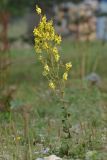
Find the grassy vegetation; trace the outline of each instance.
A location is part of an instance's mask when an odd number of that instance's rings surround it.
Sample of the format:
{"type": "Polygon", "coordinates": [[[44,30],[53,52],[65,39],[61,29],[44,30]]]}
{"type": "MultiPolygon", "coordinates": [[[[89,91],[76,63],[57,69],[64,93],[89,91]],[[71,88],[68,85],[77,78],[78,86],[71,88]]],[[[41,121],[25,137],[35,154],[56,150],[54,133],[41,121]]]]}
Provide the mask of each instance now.
{"type": "Polygon", "coordinates": [[[71,142],[68,142],[71,148],[68,158],[64,152],[66,149],[66,142],[63,142],[65,149],[60,149],[62,141],[61,137],[62,133],[61,123],[62,117],[62,113],[61,106],[51,92],[48,88],[47,82],[44,78],[41,73],[41,69],[40,64],[36,61],[36,57],[33,49],[29,50],[22,50],[24,49],[14,50],[10,51],[10,53],[12,64],[10,70],[10,77],[7,77],[9,85],[16,85],[16,91],[13,99],[11,103],[11,107],[16,111],[10,113],[4,112],[0,114],[0,159],[13,160],[20,160],[27,159],[25,154],[28,154],[28,160],[34,160],[38,157],[43,157],[52,153],[68,159],[75,159],[88,160],[85,154],[89,151],[95,151],[95,155],[89,160],[106,160],[107,154],[107,142],[106,144],[107,136],[107,99],[106,101],[107,95],[107,74],[106,76],[107,70],[106,64],[107,60],[107,44],[104,45],[100,42],[86,43],[72,42],[69,40],[65,40],[60,48],[64,61],[72,60],[73,68],[67,83],[66,95],[66,99],[69,104],[69,112],[71,113],[71,117],[72,127],[71,126],[72,134],[72,138],[71,142]],[[83,77],[92,72],[95,72],[100,75],[102,83],[100,88],[95,86],[91,87],[88,82],[83,79],[83,77]],[[28,128],[26,128],[26,123],[27,121],[28,128]],[[27,131],[27,142],[26,139],[26,133],[27,131]],[[27,113],[23,112],[23,108],[27,113]],[[49,149],[49,150],[46,154],[45,152],[49,149]]]}

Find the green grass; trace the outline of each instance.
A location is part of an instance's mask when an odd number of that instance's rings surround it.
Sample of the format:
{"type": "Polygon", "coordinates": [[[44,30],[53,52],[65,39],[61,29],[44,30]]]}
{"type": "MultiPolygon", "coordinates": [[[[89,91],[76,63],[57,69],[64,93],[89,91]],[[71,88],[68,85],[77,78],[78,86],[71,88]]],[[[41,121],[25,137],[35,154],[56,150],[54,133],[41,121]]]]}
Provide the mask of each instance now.
{"type": "MultiPolygon", "coordinates": [[[[72,42],[69,40],[64,40],[61,48],[60,49],[64,62],[68,61],[72,61],[73,67],[67,83],[66,98],[69,102],[69,110],[71,114],[71,121],[74,128],[79,125],[79,127],[82,123],[84,127],[85,123],[91,127],[87,128],[86,126],[86,131],[87,135],[91,133],[91,130],[95,129],[95,133],[96,139],[100,139],[102,134],[107,135],[104,130],[104,127],[107,131],[106,121],[107,123],[107,103],[106,99],[107,95],[106,90],[107,92],[107,69],[106,65],[107,59],[107,44],[103,45],[99,42],[87,43],[72,42]],[[83,82],[81,78],[83,71],[85,76],[86,75],[92,72],[95,72],[100,75],[102,80],[101,89],[94,87],[90,88],[87,82],[83,82]]],[[[31,158],[28,159],[33,160],[37,157],[43,156],[43,153],[35,154],[35,152],[39,151],[44,148],[48,147],[51,149],[49,154],[54,153],[59,154],[58,149],[61,143],[60,135],[62,114],[61,106],[57,100],[49,90],[47,82],[42,75],[42,69],[37,59],[33,49],[27,50],[19,49],[21,50],[13,50],[9,53],[11,58],[12,64],[9,71],[10,75],[8,78],[8,84],[12,85],[16,85],[16,91],[12,104],[13,108],[25,105],[25,106],[31,106],[30,114],[29,129],[30,143],[28,143],[31,151],[31,158]],[[41,139],[42,139],[40,135],[43,135],[44,140],[42,143],[41,139]],[[36,145],[33,145],[35,141],[36,145]],[[39,142],[41,145],[40,147],[39,142]]],[[[20,112],[15,112],[10,115],[6,113],[0,113],[0,122],[1,120],[0,129],[0,158],[15,160],[23,159],[25,152],[25,147],[26,145],[23,130],[24,122],[23,117],[20,112]],[[16,136],[20,136],[22,138],[18,142],[13,138],[16,136]]],[[[99,157],[95,160],[100,160],[99,156],[103,156],[102,160],[106,160],[106,153],[104,149],[99,149],[99,145],[95,140],[94,149],[92,146],[92,150],[98,150],[99,157]]],[[[83,156],[75,142],[71,143],[77,147],[73,147],[72,155],[78,154],[80,159],[83,156]]],[[[82,140],[87,139],[87,137],[81,137],[81,133],[79,133],[82,140]]],[[[75,133],[73,136],[75,137],[75,133]]]]}

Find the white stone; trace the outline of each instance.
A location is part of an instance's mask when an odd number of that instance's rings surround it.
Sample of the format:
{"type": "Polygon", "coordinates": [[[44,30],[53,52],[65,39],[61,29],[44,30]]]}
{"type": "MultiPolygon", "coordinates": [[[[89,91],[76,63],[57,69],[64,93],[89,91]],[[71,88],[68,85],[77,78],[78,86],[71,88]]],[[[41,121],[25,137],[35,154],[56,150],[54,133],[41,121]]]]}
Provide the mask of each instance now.
{"type": "Polygon", "coordinates": [[[61,158],[56,156],[57,155],[50,155],[49,157],[45,157],[44,160],[63,160],[61,158]]]}

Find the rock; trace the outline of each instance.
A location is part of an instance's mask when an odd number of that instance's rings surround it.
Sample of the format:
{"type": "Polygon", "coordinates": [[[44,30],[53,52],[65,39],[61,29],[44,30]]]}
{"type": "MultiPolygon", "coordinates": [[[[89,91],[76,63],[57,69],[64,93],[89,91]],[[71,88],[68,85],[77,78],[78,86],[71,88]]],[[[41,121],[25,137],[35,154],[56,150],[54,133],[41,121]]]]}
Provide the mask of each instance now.
{"type": "Polygon", "coordinates": [[[26,49],[31,49],[32,46],[28,43],[22,41],[22,40],[18,40],[14,42],[11,44],[11,49],[23,49],[21,48],[26,49]]]}
{"type": "Polygon", "coordinates": [[[85,0],[84,3],[91,6],[91,7],[95,12],[98,8],[98,1],[96,0],[85,0]]]}
{"type": "Polygon", "coordinates": [[[56,156],[57,155],[50,155],[50,156],[42,158],[38,158],[35,160],[63,160],[61,158],[56,156]]]}
{"type": "Polygon", "coordinates": [[[70,32],[69,31],[67,27],[67,23],[66,19],[58,20],[56,19],[55,25],[55,29],[57,33],[62,34],[62,36],[66,35],[70,32]]]}
{"type": "Polygon", "coordinates": [[[55,18],[55,28],[58,34],[61,34],[63,36],[71,36],[71,38],[75,40],[76,39],[82,41],[92,41],[96,39],[96,17],[95,12],[98,6],[97,5],[97,0],[86,0],[80,3],[75,5],[75,4],[70,2],[68,3],[63,3],[59,5],[56,6],[54,10],[55,15],[54,20],[55,18]]]}
{"type": "Polygon", "coordinates": [[[90,34],[88,38],[89,41],[94,41],[96,38],[96,33],[94,32],[90,34]]]}
{"type": "Polygon", "coordinates": [[[96,159],[97,151],[95,150],[91,151],[87,151],[85,159],[87,160],[96,159]]]}
{"type": "Polygon", "coordinates": [[[100,86],[101,82],[101,79],[99,75],[95,73],[90,73],[92,74],[87,75],[85,79],[91,83],[93,85],[95,85],[100,86]]]}
{"type": "Polygon", "coordinates": [[[56,156],[57,155],[51,155],[49,156],[44,158],[44,160],[63,160],[61,158],[56,156]]]}
{"type": "Polygon", "coordinates": [[[43,154],[47,154],[50,150],[48,147],[47,148],[42,150],[41,153],[43,154]]]}

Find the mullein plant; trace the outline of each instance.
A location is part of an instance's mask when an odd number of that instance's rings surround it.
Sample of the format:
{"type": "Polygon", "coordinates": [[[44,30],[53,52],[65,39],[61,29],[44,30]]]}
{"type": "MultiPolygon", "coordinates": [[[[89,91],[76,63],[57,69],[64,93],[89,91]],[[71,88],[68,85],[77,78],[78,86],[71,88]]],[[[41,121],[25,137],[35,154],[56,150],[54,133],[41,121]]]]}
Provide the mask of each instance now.
{"type": "Polygon", "coordinates": [[[72,63],[70,62],[69,62],[65,64],[61,61],[61,59],[59,51],[59,47],[61,44],[62,39],[61,36],[56,33],[54,28],[53,21],[51,20],[47,20],[46,15],[43,15],[42,12],[41,7],[40,9],[37,5],[36,7],[36,11],[37,13],[40,17],[40,21],[37,27],[35,27],[33,32],[34,36],[35,46],[35,51],[39,61],[40,61],[41,64],[43,69],[43,76],[47,78],[49,88],[55,93],[63,105],[62,110],[63,108],[63,117],[62,124],[63,132],[66,133],[66,138],[70,139],[70,130],[69,132],[70,127],[69,123],[68,123],[70,115],[67,108],[68,108],[67,103],[64,99],[65,91],[64,93],[65,87],[65,82],[67,81],[69,73],[72,67],[72,63]],[[62,72],[63,70],[63,74],[62,72]]]}

